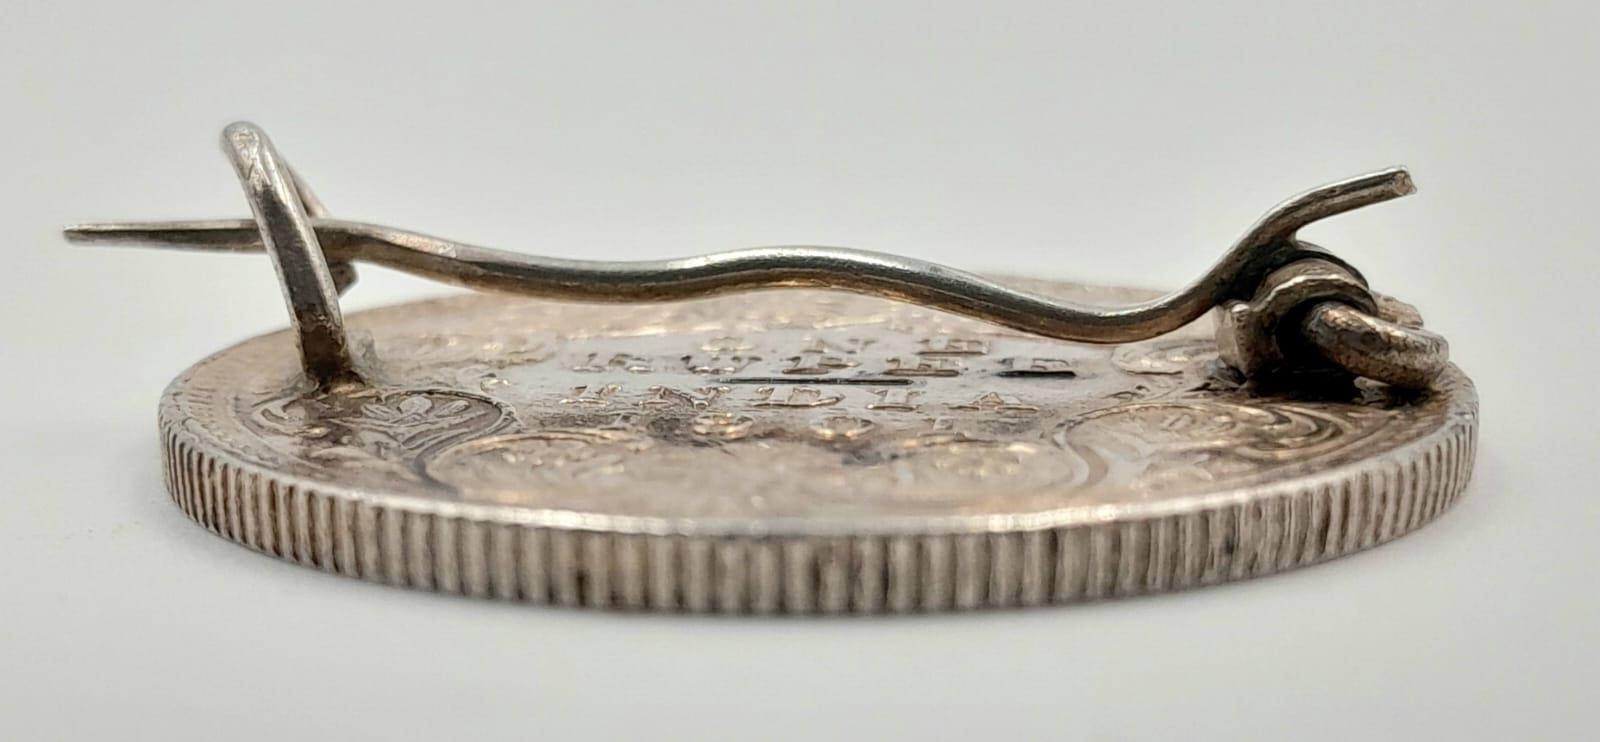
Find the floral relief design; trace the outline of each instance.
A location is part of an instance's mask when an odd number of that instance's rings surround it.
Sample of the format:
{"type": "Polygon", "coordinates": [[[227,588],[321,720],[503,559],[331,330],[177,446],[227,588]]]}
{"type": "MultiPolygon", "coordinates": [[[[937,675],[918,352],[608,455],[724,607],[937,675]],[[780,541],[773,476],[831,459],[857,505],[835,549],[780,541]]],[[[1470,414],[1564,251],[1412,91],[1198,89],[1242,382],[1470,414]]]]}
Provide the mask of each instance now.
{"type": "Polygon", "coordinates": [[[510,418],[498,404],[486,399],[454,391],[430,390],[383,390],[365,389],[352,392],[335,392],[279,398],[256,406],[249,421],[281,449],[319,465],[339,464],[368,465],[381,461],[406,470],[436,451],[498,429],[510,418]]]}
{"type": "Polygon", "coordinates": [[[1274,400],[1237,401],[1216,397],[1120,405],[1074,419],[1056,433],[1057,444],[1087,460],[1098,475],[1088,484],[1112,485],[1132,491],[1151,493],[1194,486],[1195,482],[1243,481],[1248,478],[1268,476],[1286,466],[1307,470],[1335,465],[1352,455],[1359,455],[1379,440],[1403,440],[1441,423],[1438,413],[1432,409],[1393,411],[1365,405],[1274,400]]]}
{"type": "Polygon", "coordinates": [[[1214,342],[1208,338],[1164,338],[1157,340],[1118,346],[1111,352],[1111,362],[1118,369],[1131,374],[1179,374],[1199,364],[1217,358],[1217,350],[1214,342]]]}
{"type": "Polygon", "coordinates": [[[315,480],[387,488],[455,501],[623,515],[816,517],[862,513],[924,514],[1029,511],[1162,500],[1269,479],[1303,475],[1397,446],[1438,427],[1446,404],[1356,390],[1301,397],[1262,395],[1217,372],[1215,347],[1201,327],[1131,346],[1094,346],[1043,340],[944,316],[936,321],[910,306],[820,293],[819,304],[838,314],[823,322],[809,301],[725,302],[726,316],[641,315],[623,306],[598,315],[593,327],[567,315],[592,316],[577,306],[468,297],[439,306],[483,307],[470,312],[401,314],[372,326],[380,353],[368,363],[366,389],[315,393],[285,388],[278,376],[233,401],[225,414],[247,429],[256,460],[272,456],[315,480]],[[951,360],[952,374],[896,375],[916,359],[951,360]],[[633,320],[627,332],[606,330],[606,318],[633,320]]]}

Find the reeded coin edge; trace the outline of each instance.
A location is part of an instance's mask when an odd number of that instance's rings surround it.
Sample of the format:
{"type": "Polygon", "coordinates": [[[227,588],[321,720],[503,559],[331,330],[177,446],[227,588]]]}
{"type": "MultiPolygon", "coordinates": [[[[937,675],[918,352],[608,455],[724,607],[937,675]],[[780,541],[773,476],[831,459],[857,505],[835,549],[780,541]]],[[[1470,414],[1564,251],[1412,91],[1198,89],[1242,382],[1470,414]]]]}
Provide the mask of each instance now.
{"type": "Polygon", "coordinates": [[[1460,407],[1439,430],[1382,455],[1313,476],[1290,479],[1208,499],[1191,511],[1051,527],[967,533],[737,536],[630,533],[513,522],[479,516],[472,508],[451,512],[386,503],[322,488],[240,462],[197,438],[164,412],[161,421],[166,485],[172,498],[188,517],[220,536],[259,552],[325,571],[419,590],[577,607],[724,613],[879,613],[1028,606],[1177,590],[1259,576],[1329,560],[1392,540],[1435,519],[1458,500],[1470,479],[1476,448],[1477,402],[1463,378],[1460,407]]]}

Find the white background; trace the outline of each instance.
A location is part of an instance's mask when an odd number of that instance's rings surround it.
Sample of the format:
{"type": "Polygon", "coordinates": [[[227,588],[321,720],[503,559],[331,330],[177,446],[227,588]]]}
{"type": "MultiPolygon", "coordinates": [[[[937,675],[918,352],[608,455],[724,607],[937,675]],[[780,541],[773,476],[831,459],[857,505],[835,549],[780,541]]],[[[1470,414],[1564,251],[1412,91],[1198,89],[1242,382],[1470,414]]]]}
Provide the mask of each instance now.
{"type": "MultiPolygon", "coordinates": [[[[1186,8],[1116,3],[857,3],[709,4],[6,2],[0,18],[0,168],[4,393],[0,449],[0,739],[935,738],[1593,738],[1597,666],[1596,316],[1600,15],[1593,3],[1219,3],[1186,8]],[[188,524],[161,492],[153,411],[161,387],[189,363],[236,340],[286,324],[265,259],[66,247],[59,226],[94,219],[243,216],[247,209],[216,141],[222,125],[239,117],[262,123],[338,215],[544,254],[598,258],[669,257],[756,244],[813,243],[870,247],[980,269],[1158,286],[1187,282],[1273,202],[1315,184],[1398,163],[1412,167],[1420,195],[1319,224],[1306,235],[1358,263],[1378,287],[1419,304],[1479,385],[1484,413],[1480,464],[1466,500],[1435,525],[1382,549],[1305,571],[1185,594],[1037,611],[886,619],[742,620],[596,614],[450,599],[325,576],[251,554],[188,524]]],[[[369,268],[348,305],[369,307],[442,289],[369,268]]]]}

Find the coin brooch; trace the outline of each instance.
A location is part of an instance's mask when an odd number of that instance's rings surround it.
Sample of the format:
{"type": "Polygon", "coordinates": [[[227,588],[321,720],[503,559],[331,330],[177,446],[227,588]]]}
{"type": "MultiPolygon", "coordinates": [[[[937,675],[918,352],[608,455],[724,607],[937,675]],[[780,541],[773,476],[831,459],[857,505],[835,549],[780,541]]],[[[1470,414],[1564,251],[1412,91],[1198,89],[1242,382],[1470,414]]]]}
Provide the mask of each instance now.
{"type": "Polygon", "coordinates": [[[165,390],[158,413],[167,490],[184,513],[219,536],[266,554],[329,572],[424,590],[563,606],[718,613],[909,612],[1050,604],[1210,585],[1309,565],[1383,543],[1425,525],[1459,498],[1472,471],[1477,419],[1475,390],[1413,308],[1373,291],[1355,265],[1296,236],[1307,223],[1412,192],[1406,171],[1385,170],[1314,189],[1274,207],[1193,284],[1168,294],[1043,280],[980,276],[908,258],[834,247],[766,247],[649,263],[539,258],[331,216],[256,126],[235,123],[222,139],[252,208],[252,219],[91,225],[68,228],[71,241],[266,253],[277,271],[291,319],[288,329],[242,342],[193,365],[165,390]],[[338,300],[366,262],[481,291],[342,316],[338,300]]]}

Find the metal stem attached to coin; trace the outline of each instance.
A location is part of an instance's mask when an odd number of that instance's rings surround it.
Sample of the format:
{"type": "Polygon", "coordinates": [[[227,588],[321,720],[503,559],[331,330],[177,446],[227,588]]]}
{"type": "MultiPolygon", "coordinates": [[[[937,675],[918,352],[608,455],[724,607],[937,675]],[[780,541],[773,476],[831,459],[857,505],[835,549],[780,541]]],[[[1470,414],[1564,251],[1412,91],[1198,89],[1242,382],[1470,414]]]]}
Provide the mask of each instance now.
{"type": "Polygon", "coordinates": [[[293,328],[238,345],[191,368],[168,391],[161,412],[169,491],[197,522],[255,549],[325,569],[414,587],[560,604],[723,612],[900,611],[1044,603],[1178,588],[1281,570],[1361,549],[1418,527],[1457,498],[1471,469],[1477,405],[1469,381],[1447,362],[1446,344],[1405,305],[1372,292],[1353,265],[1294,236],[1306,223],[1412,192],[1406,172],[1387,170],[1316,189],[1275,207],[1194,284],[1166,295],[982,277],[921,261],[836,247],[764,247],[672,261],[619,263],[529,257],[331,217],[257,127],[236,123],[224,135],[256,220],[98,225],[69,228],[68,238],[228,251],[265,250],[274,258],[293,328]],[[369,262],[493,293],[340,316],[337,296],[354,281],[353,262],[369,262]]]}

